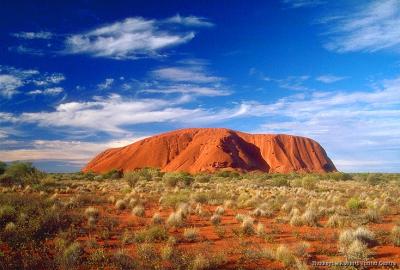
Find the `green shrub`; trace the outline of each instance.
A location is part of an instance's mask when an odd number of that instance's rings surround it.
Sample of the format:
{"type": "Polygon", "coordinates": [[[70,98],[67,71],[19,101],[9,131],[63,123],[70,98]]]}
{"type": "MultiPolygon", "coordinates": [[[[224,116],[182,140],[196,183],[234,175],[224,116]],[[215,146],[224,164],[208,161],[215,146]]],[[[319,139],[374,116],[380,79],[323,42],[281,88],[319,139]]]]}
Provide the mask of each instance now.
{"type": "Polygon", "coordinates": [[[166,173],[164,174],[162,179],[165,184],[170,187],[175,187],[178,183],[182,183],[184,185],[188,186],[192,183],[194,179],[193,178],[190,174],[183,172],[169,172],[171,173],[166,173]]]}
{"type": "Polygon", "coordinates": [[[69,269],[73,268],[78,265],[79,265],[81,257],[83,250],[79,243],[75,242],[70,245],[64,250],[62,252],[59,256],[59,262],[65,269],[69,269]]]}
{"type": "Polygon", "coordinates": [[[153,225],[146,229],[141,230],[136,233],[135,234],[134,238],[135,242],[139,243],[146,242],[155,242],[166,241],[168,238],[168,233],[166,229],[162,226],[157,225],[153,225]]]}
{"type": "Polygon", "coordinates": [[[338,172],[327,173],[327,178],[336,181],[345,181],[352,180],[352,175],[348,173],[338,172]]]}
{"type": "Polygon", "coordinates": [[[366,181],[367,179],[367,183],[369,183],[371,185],[375,185],[379,184],[382,180],[377,174],[368,174],[366,181]]]}
{"type": "Polygon", "coordinates": [[[272,178],[271,182],[272,184],[272,186],[281,187],[286,186],[290,186],[290,182],[287,178],[283,177],[278,177],[280,176],[272,178]]]}
{"type": "Polygon", "coordinates": [[[88,264],[95,267],[102,269],[106,266],[107,262],[107,257],[105,252],[104,249],[100,248],[98,248],[91,253],[88,258],[88,264]]]}
{"type": "Polygon", "coordinates": [[[157,269],[160,267],[157,267],[160,261],[161,257],[157,251],[156,247],[153,244],[147,243],[138,246],[137,251],[137,255],[139,259],[141,265],[141,269],[157,269]]]}
{"type": "Polygon", "coordinates": [[[177,207],[180,203],[184,203],[189,201],[190,197],[190,192],[186,191],[179,191],[181,192],[167,194],[162,200],[162,205],[164,206],[173,207],[173,208],[177,207]]]}
{"type": "Polygon", "coordinates": [[[197,228],[185,228],[184,231],[183,235],[186,240],[190,242],[194,242],[195,241],[199,238],[200,234],[199,233],[199,229],[197,228]]]}
{"type": "Polygon", "coordinates": [[[210,182],[211,176],[208,174],[197,174],[196,176],[195,174],[194,180],[197,182],[202,183],[206,183],[210,182]]]}
{"type": "Polygon", "coordinates": [[[45,174],[36,169],[31,163],[27,162],[13,162],[7,166],[1,180],[0,181],[6,184],[32,184],[39,183],[40,179],[45,177],[45,174]]]}
{"type": "Polygon", "coordinates": [[[123,179],[126,181],[127,181],[128,185],[133,188],[134,187],[136,186],[137,182],[141,179],[140,176],[140,175],[133,171],[134,172],[130,172],[124,173],[123,179]]]}
{"type": "Polygon", "coordinates": [[[353,197],[347,201],[346,206],[350,211],[355,212],[364,207],[364,203],[357,198],[353,197]]]}
{"type": "Polygon", "coordinates": [[[318,181],[319,180],[315,177],[311,176],[304,176],[301,181],[301,184],[303,188],[310,190],[315,189],[317,185],[318,181]]]}
{"type": "Polygon", "coordinates": [[[207,202],[208,202],[209,198],[207,193],[203,192],[201,193],[196,193],[192,195],[192,198],[195,202],[203,204],[207,202]]]}
{"type": "Polygon", "coordinates": [[[95,179],[96,176],[98,176],[95,172],[91,171],[89,171],[87,172],[82,174],[79,180],[87,180],[91,181],[95,179]]]}
{"type": "Polygon", "coordinates": [[[130,270],[134,269],[138,269],[138,267],[137,263],[134,258],[129,255],[125,250],[120,250],[116,252],[112,258],[112,264],[118,269],[130,270]]]}

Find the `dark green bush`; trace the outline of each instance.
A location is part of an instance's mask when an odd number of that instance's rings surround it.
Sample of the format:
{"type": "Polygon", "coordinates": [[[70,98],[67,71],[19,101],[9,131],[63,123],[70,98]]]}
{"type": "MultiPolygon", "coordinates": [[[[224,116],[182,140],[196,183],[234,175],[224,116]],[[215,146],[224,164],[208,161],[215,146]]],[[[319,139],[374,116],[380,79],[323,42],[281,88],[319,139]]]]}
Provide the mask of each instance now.
{"type": "Polygon", "coordinates": [[[102,175],[102,178],[105,179],[118,179],[122,178],[123,174],[122,171],[115,169],[113,169],[108,172],[102,175]]]}
{"type": "Polygon", "coordinates": [[[195,174],[194,180],[197,182],[202,183],[206,183],[210,181],[211,177],[211,175],[207,174],[197,174],[196,176],[195,174]]]}
{"type": "Polygon", "coordinates": [[[328,179],[338,181],[345,181],[352,180],[352,175],[348,173],[338,172],[331,172],[333,173],[328,173],[327,176],[328,179]]]}
{"type": "Polygon", "coordinates": [[[3,175],[2,174],[1,182],[8,185],[13,184],[34,184],[39,183],[40,179],[44,178],[45,174],[36,169],[30,162],[14,162],[7,166],[3,175]]]}
{"type": "Polygon", "coordinates": [[[158,181],[163,175],[163,174],[159,169],[155,168],[144,168],[124,173],[124,178],[128,183],[131,187],[134,187],[138,181],[158,181]]]}
{"type": "Polygon", "coordinates": [[[290,185],[290,181],[287,178],[279,176],[277,177],[275,177],[271,179],[271,181],[272,185],[277,187],[288,186],[290,185]]]}
{"type": "Polygon", "coordinates": [[[17,183],[11,176],[6,174],[2,174],[1,176],[0,174],[0,185],[5,186],[10,186],[14,184],[18,184],[17,183]]]}
{"type": "Polygon", "coordinates": [[[123,178],[126,182],[127,180],[128,185],[133,188],[134,187],[136,186],[137,182],[141,180],[141,178],[139,174],[133,171],[134,172],[128,172],[124,174],[123,178]]]}
{"type": "Polygon", "coordinates": [[[168,186],[173,187],[177,185],[178,183],[182,183],[184,185],[189,186],[194,180],[194,179],[189,173],[181,172],[169,172],[171,173],[166,173],[164,174],[162,179],[164,183],[168,186]]]}
{"type": "Polygon", "coordinates": [[[0,161],[0,175],[4,173],[6,169],[7,165],[5,162],[0,161]]]}
{"type": "Polygon", "coordinates": [[[366,181],[371,185],[375,185],[379,184],[382,180],[379,176],[380,175],[374,174],[368,174],[366,181]]]}

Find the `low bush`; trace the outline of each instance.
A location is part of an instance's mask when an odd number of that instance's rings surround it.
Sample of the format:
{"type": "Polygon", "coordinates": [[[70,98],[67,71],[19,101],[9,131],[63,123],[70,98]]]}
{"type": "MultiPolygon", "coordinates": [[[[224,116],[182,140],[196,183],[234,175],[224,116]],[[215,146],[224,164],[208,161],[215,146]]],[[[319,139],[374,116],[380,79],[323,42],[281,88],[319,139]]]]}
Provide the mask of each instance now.
{"type": "Polygon", "coordinates": [[[186,241],[192,242],[196,241],[199,237],[200,236],[199,231],[199,229],[195,228],[185,228],[183,235],[186,241]]]}
{"type": "Polygon", "coordinates": [[[138,243],[149,242],[157,242],[166,241],[168,238],[168,233],[166,229],[162,226],[157,225],[153,225],[146,229],[141,230],[135,233],[134,240],[134,241],[138,243]]]}
{"type": "Polygon", "coordinates": [[[135,206],[132,210],[132,214],[138,217],[144,217],[145,215],[145,210],[143,206],[142,205],[139,205],[135,206]]]}
{"type": "Polygon", "coordinates": [[[4,173],[6,171],[7,165],[5,162],[0,161],[0,175],[4,173]]]}
{"type": "Polygon", "coordinates": [[[6,185],[19,184],[25,185],[32,184],[36,184],[40,182],[40,180],[46,176],[46,174],[38,170],[29,162],[13,162],[7,166],[4,171],[3,175],[0,176],[0,184],[6,185]]]}
{"type": "Polygon", "coordinates": [[[128,173],[124,173],[123,178],[128,184],[130,187],[134,188],[141,178],[140,179],[140,175],[135,172],[126,172],[128,173]]]}
{"type": "Polygon", "coordinates": [[[306,189],[311,190],[315,189],[319,180],[316,177],[312,176],[308,175],[310,176],[304,176],[301,181],[301,183],[302,187],[306,189]]]}
{"type": "Polygon", "coordinates": [[[113,179],[111,180],[119,179],[123,177],[123,175],[122,171],[115,169],[113,169],[111,170],[106,173],[102,175],[102,179],[113,179]]]}
{"type": "Polygon", "coordinates": [[[169,173],[165,173],[162,178],[162,180],[166,185],[170,187],[174,187],[179,183],[180,183],[185,186],[189,186],[194,180],[194,179],[190,174],[182,172],[171,172],[169,173]]]}
{"type": "Polygon", "coordinates": [[[221,219],[220,215],[216,214],[215,214],[211,216],[210,220],[213,225],[219,225],[221,223],[221,219]]]}
{"type": "Polygon", "coordinates": [[[190,192],[186,191],[179,191],[181,192],[174,193],[170,193],[163,197],[161,204],[163,205],[163,206],[176,208],[179,204],[188,202],[190,198],[190,192]]]}
{"type": "Polygon", "coordinates": [[[66,269],[71,269],[79,265],[83,251],[83,250],[79,243],[75,242],[74,242],[64,249],[60,255],[59,256],[59,262],[62,267],[66,269]]]}
{"type": "Polygon", "coordinates": [[[362,201],[360,201],[360,199],[354,197],[352,198],[351,198],[347,201],[346,206],[349,210],[353,212],[357,212],[360,209],[364,207],[364,205],[362,201]]]}
{"type": "Polygon", "coordinates": [[[283,263],[285,267],[289,267],[295,264],[295,257],[292,252],[288,247],[284,245],[279,245],[275,252],[275,259],[282,262],[283,263]]]}
{"type": "Polygon", "coordinates": [[[158,213],[154,213],[153,217],[152,218],[152,223],[156,225],[158,225],[163,224],[163,220],[160,214],[158,213]]]}
{"type": "Polygon", "coordinates": [[[172,212],[169,216],[166,222],[168,226],[177,228],[183,226],[184,222],[182,215],[178,212],[172,212]]]}
{"type": "Polygon", "coordinates": [[[393,227],[391,231],[391,237],[392,241],[395,246],[400,246],[400,226],[397,225],[393,227]]]}
{"type": "Polygon", "coordinates": [[[245,217],[241,225],[241,230],[244,235],[253,235],[255,233],[254,224],[254,219],[250,217],[245,217]]]}
{"type": "Polygon", "coordinates": [[[198,174],[194,176],[194,180],[197,182],[202,183],[206,183],[210,182],[211,176],[212,175],[206,174],[198,174]]]}
{"type": "Polygon", "coordinates": [[[160,267],[160,261],[161,257],[158,252],[156,248],[153,244],[147,243],[138,246],[137,251],[137,255],[139,260],[140,268],[143,269],[159,269],[160,267]]]}

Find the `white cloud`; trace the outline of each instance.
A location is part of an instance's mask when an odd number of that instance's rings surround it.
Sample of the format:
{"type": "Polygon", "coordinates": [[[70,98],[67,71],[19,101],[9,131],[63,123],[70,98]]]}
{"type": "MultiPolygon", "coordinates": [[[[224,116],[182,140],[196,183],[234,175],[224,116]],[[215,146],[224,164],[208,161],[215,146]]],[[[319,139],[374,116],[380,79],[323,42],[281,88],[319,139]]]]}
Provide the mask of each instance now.
{"type": "Polygon", "coordinates": [[[37,56],[41,56],[44,55],[44,50],[35,48],[28,47],[24,45],[20,45],[16,46],[11,46],[7,49],[10,51],[15,52],[21,54],[29,54],[37,56]]]}
{"type": "Polygon", "coordinates": [[[51,87],[53,88],[48,88],[41,90],[38,89],[36,90],[29,91],[28,94],[33,95],[56,95],[61,93],[65,90],[61,87],[51,87]]]}
{"type": "MultiPolygon", "coordinates": [[[[100,97],[94,97],[93,101],[79,102],[68,102],[57,105],[53,111],[47,111],[17,114],[7,113],[0,113],[0,123],[22,124],[31,123],[35,124],[41,127],[61,127],[60,131],[71,132],[86,131],[105,132],[113,134],[130,134],[128,126],[149,123],[178,123],[187,125],[200,124],[208,124],[241,116],[245,114],[241,105],[229,109],[185,108],[184,104],[193,100],[190,95],[183,95],[175,99],[134,99],[121,96],[117,94],[112,94],[106,98],[100,97]]],[[[256,112],[257,106],[252,105],[252,112],[256,112]]]]}
{"type": "Polygon", "coordinates": [[[230,95],[231,93],[226,86],[222,85],[224,78],[215,76],[213,75],[206,69],[207,63],[200,59],[188,59],[179,61],[179,65],[168,67],[159,68],[154,70],[150,73],[151,77],[155,79],[155,81],[149,83],[145,83],[140,87],[142,88],[141,93],[151,93],[176,94],[202,96],[223,96],[230,95]]]}
{"type": "Polygon", "coordinates": [[[316,80],[321,82],[323,83],[330,84],[339,81],[343,80],[347,77],[338,76],[327,74],[326,75],[322,75],[316,78],[316,80]]]}
{"type": "MultiPolygon", "coordinates": [[[[46,73],[42,74],[38,71],[33,69],[27,70],[18,69],[13,67],[5,66],[0,66],[0,95],[6,98],[10,98],[19,92],[21,88],[30,85],[44,86],[53,84],[57,84],[66,79],[65,78],[64,75],[59,73],[54,73],[50,74],[46,73]]],[[[54,89],[48,91],[48,93],[54,93],[60,90],[59,88],[53,88],[54,89]]]]}
{"type": "Polygon", "coordinates": [[[185,95],[211,96],[224,96],[229,95],[232,93],[231,92],[225,89],[216,87],[201,86],[189,84],[178,84],[180,85],[165,86],[158,88],[150,89],[146,89],[139,92],[148,93],[154,93],[171,94],[175,94],[177,93],[185,95]]]}
{"type": "Polygon", "coordinates": [[[135,99],[123,98],[119,95],[113,94],[106,98],[97,97],[94,101],[80,102],[74,102],[62,103],[55,108],[55,111],[47,112],[23,113],[19,115],[7,114],[3,115],[0,119],[6,122],[27,123],[36,123],[40,126],[67,127],[73,127],[83,130],[90,130],[103,131],[113,133],[126,133],[122,126],[127,125],[173,121],[179,121],[179,119],[188,118],[200,112],[198,109],[185,109],[177,106],[179,101],[155,99],[135,99]]]}
{"type": "Polygon", "coordinates": [[[42,86],[52,84],[57,84],[65,80],[66,79],[64,75],[60,73],[54,73],[52,74],[46,74],[44,75],[40,78],[33,81],[35,85],[42,86]]]}
{"type": "Polygon", "coordinates": [[[105,81],[99,84],[98,83],[98,88],[102,90],[109,89],[112,85],[114,83],[114,79],[112,78],[106,78],[105,81]]]}
{"type": "Polygon", "coordinates": [[[166,22],[180,24],[188,26],[201,27],[209,27],[214,26],[214,24],[206,19],[206,18],[194,16],[189,16],[183,17],[178,14],[174,16],[167,19],[166,18],[166,22]]]}
{"type": "Polygon", "coordinates": [[[303,76],[288,76],[287,78],[283,79],[274,79],[268,78],[268,80],[270,80],[274,81],[278,83],[279,87],[286,89],[297,91],[307,91],[311,90],[310,88],[304,85],[305,82],[310,79],[310,76],[306,75],[301,75],[303,76]]]}
{"type": "Polygon", "coordinates": [[[19,88],[25,85],[32,76],[39,74],[38,70],[24,70],[13,68],[14,67],[2,66],[0,64],[0,95],[7,98],[10,98],[17,93],[19,88]]]}
{"type": "Polygon", "coordinates": [[[222,78],[213,76],[206,74],[202,67],[169,67],[165,68],[155,69],[152,73],[157,79],[173,81],[180,82],[187,82],[204,83],[217,82],[222,80],[222,78]]]}
{"type": "MultiPolygon", "coordinates": [[[[97,28],[88,32],[69,36],[65,41],[66,47],[66,53],[77,54],[88,54],[97,57],[104,57],[116,59],[134,59],[144,57],[152,57],[159,56],[163,49],[185,43],[194,38],[195,34],[193,31],[180,31],[175,27],[170,27],[171,22],[177,24],[178,26],[184,24],[188,25],[188,22],[196,22],[195,17],[180,17],[181,21],[169,22],[146,19],[139,17],[133,17],[97,28]]],[[[198,23],[205,22],[197,18],[198,23]]]]}
{"type": "Polygon", "coordinates": [[[39,32],[23,32],[13,33],[12,35],[15,37],[22,39],[30,39],[28,40],[37,39],[50,39],[54,36],[53,35],[51,32],[41,31],[39,32]]]}
{"type": "Polygon", "coordinates": [[[388,49],[399,51],[400,45],[400,4],[399,0],[375,0],[363,5],[357,5],[357,10],[348,14],[340,16],[336,16],[324,21],[331,25],[331,29],[328,33],[331,37],[330,41],[326,43],[326,48],[340,53],[357,51],[372,52],[388,49]]]}
{"type": "Polygon", "coordinates": [[[17,93],[17,89],[21,86],[23,85],[23,83],[20,78],[17,77],[13,75],[5,74],[0,74],[0,95],[5,96],[3,97],[9,98],[13,95],[17,93]]]}
{"type": "MultiPolygon", "coordinates": [[[[379,166],[369,168],[366,161],[393,163],[392,160],[397,160],[400,149],[400,97],[400,78],[389,81],[385,81],[381,87],[373,91],[347,93],[333,92],[314,93],[303,98],[289,97],[264,107],[269,109],[268,115],[271,119],[257,131],[279,133],[290,133],[314,138],[323,145],[334,160],[342,160],[353,161],[353,168],[346,163],[338,163],[339,169],[350,170],[379,170],[379,166]],[[274,116],[279,116],[279,120],[274,120],[274,116]],[[361,165],[361,161],[366,164],[361,165]]],[[[249,114],[255,107],[249,107],[249,114]]],[[[388,165],[387,170],[393,170],[393,168],[388,165]]]]}
{"type": "Polygon", "coordinates": [[[283,0],[283,3],[290,7],[291,8],[298,8],[309,7],[313,7],[326,3],[326,1],[320,0],[283,0]]]}
{"type": "Polygon", "coordinates": [[[127,138],[123,137],[121,138],[103,142],[68,141],[58,140],[35,140],[29,143],[16,141],[13,143],[21,144],[25,144],[22,148],[10,150],[0,150],[1,161],[32,160],[58,160],[69,161],[83,165],[100,152],[106,149],[111,148],[125,146],[146,137],[131,137],[127,138]]]}

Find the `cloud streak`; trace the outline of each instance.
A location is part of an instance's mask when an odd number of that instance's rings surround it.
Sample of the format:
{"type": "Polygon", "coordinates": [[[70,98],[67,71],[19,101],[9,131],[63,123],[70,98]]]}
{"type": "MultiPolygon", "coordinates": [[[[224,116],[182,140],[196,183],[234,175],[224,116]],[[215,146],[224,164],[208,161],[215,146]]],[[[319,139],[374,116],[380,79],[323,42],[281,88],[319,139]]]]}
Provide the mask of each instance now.
{"type": "Polygon", "coordinates": [[[341,53],[361,51],[362,52],[373,52],[385,50],[393,50],[399,53],[400,43],[400,2],[397,0],[375,0],[366,5],[361,5],[356,11],[351,13],[333,17],[324,21],[329,24],[329,28],[328,34],[330,40],[324,45],[327,49],[341,53]]]}
{"type": "Polygon", "coordinates": [[[38,32],[21,32],[13,33],[12,36],[13,36],[20,39],[32,40],[37,39],[42,39],[46,40],[47,39],[51,39],[53,36],[54,35],[50,32],[45,31],[42,31],[38,32]]]}
{"type": "Polygon", "coordinates": [[[70,141],[72,140],[36,140],[29,142],[23,142],[15,141],[14,144],[24,144],[23,148],[11,150],[0,150],[0,155],[3,161],[28,160],[32,161],[35,160],[56,160],[69,161],[79,165],[83,165],[91,158],[100,152],[108,148],[111,148],[123,146],[145,138],[146,137],[131,137],[127,138],[123,137],[124,138],[100,142],[70,141]]]}
{"type": "Polygon", "coordinates": [[[163,20],[157,20],[147,19],[140,17],[134,17],[100,27],[84,33],[75,34],[68,37],[65,42],[66,48],[65,53],[70,54],[85,54],[97,57],[102,57],[122,60],[123,59],[134,59],[146,57],[156,57],[161,56],[164,49],[186,43],[195,38],[195,31],[186,29],[190,27],[211,26],[211,23],[202,18],[193,16],[187,17],[182,17],[179,15],[163,20]]]}
{"type": "Polygon", "coordinates": [[[323,83],[328,84],[334,83],[343,80],[347,78],[345,77],[332,75],[330,74],[325,74],[327,75],[322,75],[317,77],[316,80],[323,83]]]}
{"type": "Polygon", "coordinates": [[[47,88],[42,90],[38,89],[34,90],[28,92],[28,94],[33,95],[56,95],[61,93],[65,90],[61,87],[54,87],[50,88],[47,88]]]}

